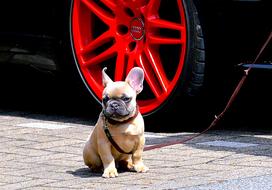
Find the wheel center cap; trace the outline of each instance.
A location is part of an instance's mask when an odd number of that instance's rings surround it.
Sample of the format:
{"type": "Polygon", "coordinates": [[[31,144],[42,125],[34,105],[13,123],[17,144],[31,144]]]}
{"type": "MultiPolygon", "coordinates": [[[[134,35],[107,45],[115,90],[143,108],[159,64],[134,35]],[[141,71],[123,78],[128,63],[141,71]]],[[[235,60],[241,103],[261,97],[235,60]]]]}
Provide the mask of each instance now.
{"type": "Polygon", "coordinates": [[[138,40],[136,41],[143,39],[143,38],[145,34],[144,22],[143,21],[141,18],[135,18],[131,20],[130,25],[130,34],[134,40],[138,40]]]}

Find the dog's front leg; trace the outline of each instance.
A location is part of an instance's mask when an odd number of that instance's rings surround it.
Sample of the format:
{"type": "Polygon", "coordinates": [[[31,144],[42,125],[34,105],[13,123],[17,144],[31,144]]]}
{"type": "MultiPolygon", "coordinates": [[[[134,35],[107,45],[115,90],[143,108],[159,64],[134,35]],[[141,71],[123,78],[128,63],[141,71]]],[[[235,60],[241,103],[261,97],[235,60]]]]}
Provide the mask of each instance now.
{"type": "Polygon", "coordinates": [[[104,170],[104,172],[102,176],[103,177],[107,178],[116,177],[118,176],[118,174],[117,170],[115,166],[115,161],[113,155],[111,153],[111,146],[110,144],[105,142],[105,143],[100,144],[99,149],[99,154],[103,164],[104,170]]]}
{"type": "Polygon", "coordinates": [[[143,136],[140,140],[140,142],[136,150],[132,155],[132,161],[134,166],[134,170],[137,172],[145,172],[149,170],[149,168],[144,165],[142,158],[143,151],[145,140],[143,136]]]}

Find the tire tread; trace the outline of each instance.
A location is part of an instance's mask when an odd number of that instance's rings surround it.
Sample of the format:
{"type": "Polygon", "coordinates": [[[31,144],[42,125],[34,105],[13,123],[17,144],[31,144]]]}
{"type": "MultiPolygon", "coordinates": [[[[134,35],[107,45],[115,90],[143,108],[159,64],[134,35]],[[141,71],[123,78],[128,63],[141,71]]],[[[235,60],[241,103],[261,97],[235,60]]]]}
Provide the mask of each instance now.
{"type": "Polygon", "coordinates": [[[193,17],[195,29],[195,34],[193,37],[195,41],[195,45],[193,48],[194,56],[192,62],[192,73],[190,82],[188,86],[187,93],[190,96],[194,96],[198,95],[200,91],[201,91],[204,83],[205,63],[205,43],[201,25],[198,17],[198,13],[196,8],[192,2],[193,13],[193,17]]]}

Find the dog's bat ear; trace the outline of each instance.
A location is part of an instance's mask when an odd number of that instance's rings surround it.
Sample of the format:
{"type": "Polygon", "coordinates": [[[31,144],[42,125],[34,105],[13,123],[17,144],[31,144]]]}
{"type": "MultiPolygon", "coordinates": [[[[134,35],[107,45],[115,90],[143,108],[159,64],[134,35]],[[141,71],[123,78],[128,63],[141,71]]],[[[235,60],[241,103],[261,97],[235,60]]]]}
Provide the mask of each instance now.
{"type": "Polygon", "coordinates": [[[129,84],[136,92],[138,95],[143,89],[144,73],[142,69],[139,67],[134,67],[134,69],[133,67],[127,76],[125,81],[129,83],[129,84]]]}
{"type": "Polygon", "coordinates": [[[107,70],[107,67],[104,67],[102,71],[102,78],[103,86],[106,87],[108,83],[114,82],[110,79],[110,78],[106,73],[105,71],[107,70]]]}

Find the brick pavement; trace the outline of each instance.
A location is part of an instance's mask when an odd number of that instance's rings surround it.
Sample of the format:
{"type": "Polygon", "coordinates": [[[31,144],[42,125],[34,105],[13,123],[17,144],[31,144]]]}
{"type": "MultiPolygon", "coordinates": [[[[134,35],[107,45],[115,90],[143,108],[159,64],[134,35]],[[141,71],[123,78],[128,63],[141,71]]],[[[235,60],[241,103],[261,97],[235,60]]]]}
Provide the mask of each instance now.
{"type": "MultiPolygon", "coordinates": [[[[181,144],[144,152],[144,160],[150,171],[146,173],[120,172],[118,178],[105,179],[101,177],[102,173],[93,173],[83,164],[82,157],[82,150],[86,139],[93,127],[90,123],[80,123],[78,119],[74,119],[62,117],[52,117],[32,114],[10,113],[0,112],[0,189],[105,189],[214,189],[233,186],[243,189],[236,185],[237,181],[247,181],[253,182],[257,180],[252,186],[247,182],[247,189],[251,187],[264,189],[263,187],[272,188],[271,180],[272,176],[272,134],[268,132],[264,133],[235,132],[231,131],[212,131],[193,140],[186,144],[181,144]],[[235,144],[235,142],[243,143],[245,144],[235,144]],[[54,127],[61,127],[55,130],[54,127]]],[[[190,133],[174,133],[170,134],[156,133],[146,133],[148,145],[189,137],[190,133]]]]}

